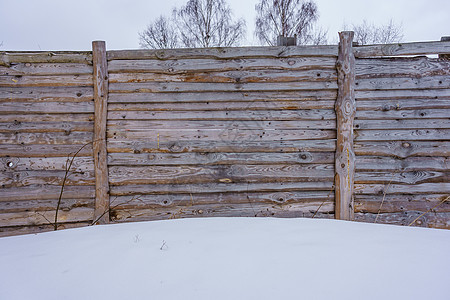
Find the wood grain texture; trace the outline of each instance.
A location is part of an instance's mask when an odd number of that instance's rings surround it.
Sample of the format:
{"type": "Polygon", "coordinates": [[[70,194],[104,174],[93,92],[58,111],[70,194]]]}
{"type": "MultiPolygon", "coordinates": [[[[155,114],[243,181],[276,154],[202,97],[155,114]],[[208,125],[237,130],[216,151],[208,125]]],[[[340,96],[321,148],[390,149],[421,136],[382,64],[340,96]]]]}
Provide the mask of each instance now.
{"type": "Polygon", "coordinates": [[[355,47],[355,57],[360,58],[366,57],[389,56],[414,55],[440,54],[450,54],[450,42],[444,42],[436,41],[434,42],[424,42],[402,43],[374,45],[355,47]]]}
{"type": "Polygon", "coordinates": [[[100,224],[109,223],[109,196],[108,173],[107,159],[106,138],[107,107],[108,95],[108,69],[106,57],[106,44],[102,41],[95,41],[92,43],[94,78],[94,91],[95,111],[93,145],[94,168],[96,185],[96,195],[94,219],[100,224]]]}
{"type": "Polygon", "coordinates": [[[336,201],[335,208],[335,217],[338,219],[349,220],[353,220],[353,197],[355,165],[355,156],[353,146],[353,124],[356,111],[355,95],[354,91],[355,87],[355,59],[352,48],[353,36],[354,32],[339,32],[340,39],[338,59],[336,63],[336,68],[338,72],[338,96],[336,102],[335,108],[337,119],[337,142],[335,158],[335,197],[336,201]]]}

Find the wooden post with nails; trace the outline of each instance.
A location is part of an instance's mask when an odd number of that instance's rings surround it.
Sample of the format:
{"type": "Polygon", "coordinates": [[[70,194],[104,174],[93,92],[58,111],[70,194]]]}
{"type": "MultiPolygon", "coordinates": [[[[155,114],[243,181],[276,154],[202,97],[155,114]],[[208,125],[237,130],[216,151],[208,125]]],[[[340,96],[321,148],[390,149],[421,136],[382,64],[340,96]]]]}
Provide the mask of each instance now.
{"type": "Polygon", "coordinates": [[[356,111],[355,94],[355,59],[352,46],[354,32],[350,31],[339,32],[340,38],[338,56],[336,67],[338,75],[338,94],[335,106],[337,121],[337,141],[335,159],[335,218],[345,220],[353,220],[354,216],[353,194],[354,188],[355,158],[353,142],[354,137],[353,132],[353,123],[356,111]]]}
{"type": "Polygon", "coordinates": [[[106,137],[107,108],[108,94],[108,75],[106,53],[106,46],[104,41],[92,41],[93,65],[94,99],[94,127],[93,150],[95,174],[95,182],[96,186],[94,220],[96,220],[96,224],[102,224],[109,223],[109,190],[108,175],[107,160],[106,137]]]}

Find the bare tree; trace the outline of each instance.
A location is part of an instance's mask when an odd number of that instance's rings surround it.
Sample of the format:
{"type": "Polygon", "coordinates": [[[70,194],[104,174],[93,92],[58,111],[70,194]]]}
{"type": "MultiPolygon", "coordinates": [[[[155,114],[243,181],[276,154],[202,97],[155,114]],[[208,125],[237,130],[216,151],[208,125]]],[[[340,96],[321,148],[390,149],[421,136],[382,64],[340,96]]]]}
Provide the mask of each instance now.
{"type": "MultiPolygon", "coordinates": [[[[317,6],[313,0],[309,1],[299,0],[261,0],[255,7],[257,13],[255,35],[262,44],[276,45],[277,36],[283,36],[287,37],[296,35],[298,40],[298,44],[305,44],[313,42],[314,38],[313,26],[319,17],[317,6]]],[[[321,41],[326,34],[316,34],[316,40],[321,41]]]]}
{"type": "Polygon", "coordinates": [[[171,21],[167,17],[161,16],[153,22],[149,24],[145,30],[139,33],[140,45],[143,48],[161,48],[177,48],[179,45],[179,41],[178,34],[171,21]]]}
{"type": "Polygon", "coordinates": [[[399,42],[403,39],[403,30],[401,25],[395,24],[392,19],[386,24],[378,26],[365,20],[360,24],[353,24],[350,29],[355,32],[354,41],[361,45],[374,44],[383,44],[399,42]]]}
{"type": "Polygon", "coordinates": [[[180,34],[181,43],[186,47],[201,47],[224,46],[233,46],[238,44],[242,39],[245,33],[245,22],[243,18],[233,22],[231,10],[224,0],[189,0],[186,5],[178,9],[174,7],[173,14],[174,20],[180,34]]]}

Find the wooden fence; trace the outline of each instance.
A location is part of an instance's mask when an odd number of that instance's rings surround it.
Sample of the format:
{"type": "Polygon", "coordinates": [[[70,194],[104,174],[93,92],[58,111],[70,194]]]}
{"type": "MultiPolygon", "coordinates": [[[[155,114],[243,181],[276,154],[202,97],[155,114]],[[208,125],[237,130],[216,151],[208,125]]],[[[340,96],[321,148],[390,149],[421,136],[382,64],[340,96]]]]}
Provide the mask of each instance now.
{"type": "Polygon", "coordinates": [[[408,225],[450,228],[450,204],[446,200],[450,192],[450,60],[450,42],[428,42],[352,47],[352,32],[342,32],[340,46],[308,46],[107,51],[103,42],[93,42],[93,52],[0,52],[0,235],[8,235],[52,230],[58,205],[58,229],[99,223],[209,216],[258,216],[331,218],[408,225]],[[69,159],[78,151],[63,185],[69,159]],[[439,59],[419,55],[442,54],[439,59]]]}

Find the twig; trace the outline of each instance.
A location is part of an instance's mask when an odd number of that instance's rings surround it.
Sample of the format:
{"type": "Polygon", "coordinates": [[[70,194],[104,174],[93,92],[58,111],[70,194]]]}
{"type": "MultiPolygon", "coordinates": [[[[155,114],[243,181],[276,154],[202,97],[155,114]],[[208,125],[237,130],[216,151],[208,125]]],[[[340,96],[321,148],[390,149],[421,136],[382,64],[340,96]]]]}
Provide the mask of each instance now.
{"type": "Polygon", "coordinates": [[[411,222],[408,226],[410,226],[416,222],[417,220],[426,214],[430,212],[437,207],[445,202],[450,199],[450,196],[447,196],[446,198],[441,201],[436,205],[430,209],[420,215],[411,222]]]}
{"type": "Polygon", "coordinates": [[[386,194],[387,194],[387,190],[388,190],[392,182],[395,175],[395,173],[394,173],[389,183],[388,184],[387,188],[384,191],[384,192],[383,196],[382,201],[378,210],[374,223],[377,223],[377,220],[381,211],[383,203],[384,203],[386,194]]]}

